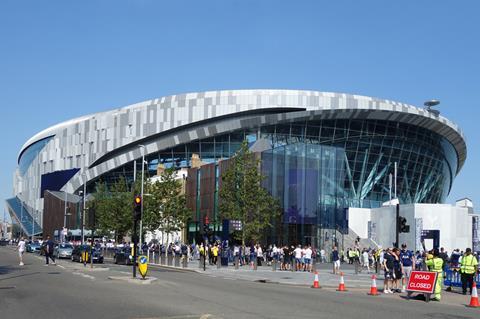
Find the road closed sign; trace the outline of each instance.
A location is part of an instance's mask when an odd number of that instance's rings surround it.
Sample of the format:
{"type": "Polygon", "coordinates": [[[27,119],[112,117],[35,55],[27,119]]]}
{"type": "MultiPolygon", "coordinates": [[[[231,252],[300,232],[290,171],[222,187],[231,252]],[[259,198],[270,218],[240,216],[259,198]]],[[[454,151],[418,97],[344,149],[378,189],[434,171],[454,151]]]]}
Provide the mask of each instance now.
{"type": "Polygon", "coordinates": [[[434,290],[437,276],[437,272],[419,271],[412,271],[409,279],[407,289],[408,291],[426,293],[432,294],[434,290]]]}

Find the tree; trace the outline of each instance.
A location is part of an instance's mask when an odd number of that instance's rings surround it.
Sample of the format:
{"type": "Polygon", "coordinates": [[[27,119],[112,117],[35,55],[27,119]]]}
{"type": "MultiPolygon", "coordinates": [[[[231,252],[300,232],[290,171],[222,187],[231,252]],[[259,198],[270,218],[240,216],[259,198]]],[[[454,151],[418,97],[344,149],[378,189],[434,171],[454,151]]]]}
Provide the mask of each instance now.
{"type": "Polygon", "coordinates": [[[144,223],[149,231],[159,230],[167,234],[167,238],[171,233],[183,230],[186,227],[191,214],[186,205],[186,199],[184,194],[182,194],[182,182],[176,178],[176,172],[174,167],[163,170],[160,176],[160,179],[150,185],[149,189],[150,193],[149,200],[149,204],[147,210],[144,206],[144,223]]]}
{"type": "Polygon", "coordinates": [[[96,184],[96,191],[94,200],[92,204],[95,206],[97,227],[102,233],[107,233],[113,231],[115,234],[116,240],[120,240],[124,236],[128,234],[132,229],[133,225],[132,208],[133,198],[132,194],[128,189],[125,178],[121,177],[110,188],[109,190],[106,184],[101,182],[96,184]]]}
{"type": "Polygon", "coordinates": [[[222,185],[219,192],[220,200],[219,208],[221,217],[225,219],[236,220],[240,221],[242,225],[242,229],[236,236],[244,245],[247,240],[258,241],[266,229],[272,227],[272,221],[278,217],[280,213],[280,208],[277,200],[270,195],[266,189],[262,187],[262,182],[264,178],[260,171],[260,160],[255,157],[255,154],[249,151],[247,142],[245,140],[238,151],[231,159],[230,165],[222,176],[222,185]]]}

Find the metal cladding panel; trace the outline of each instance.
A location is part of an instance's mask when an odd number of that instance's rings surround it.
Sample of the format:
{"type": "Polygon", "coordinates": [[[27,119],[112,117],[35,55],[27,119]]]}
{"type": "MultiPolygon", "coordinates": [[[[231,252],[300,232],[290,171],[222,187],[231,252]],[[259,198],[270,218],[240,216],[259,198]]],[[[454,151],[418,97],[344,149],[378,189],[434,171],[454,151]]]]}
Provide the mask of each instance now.
{"type": "MultiPolygon", "coordinates": [[[[32,207],[41,207],[39,180],[41,175],[51,173],[57,170],[79,168],[92,179],[131,160],[141,156],[137,145],[144,144],[149,152],[154,152],[190,140],[204,138],[246,126],[253,126],[284,121],[293,121],[300,118],[307,119],[312,116],[328,119],[346,118],[347,117],[360,119],[375,118],[410,123],[426,127],[446,137],[457,151],[459,163],[458,173],[466,158],[466,146],[464,137],[457,125],[442,117],[437,117],[430,113],[410,105],[386,100],[356,95],[312,91],[292,90],[226,90],[183,94],[158,98],[138,103],[125,107],[81,117],[55,125],[39,133],[26,142],[22,148],[20,154],[32,144],[48,136],[55,136],[55,143],[49,143],[37,156],[37,160],[22,177],[17,175],[14,188],[21,184],[23,189],[29,189],[28,193],[21,194],[32,207]],[[241,117],[245,120],[234,120],[241,117]]],[[[82,185],[80,171],[62,189],[72,192],[82,185]]]]}

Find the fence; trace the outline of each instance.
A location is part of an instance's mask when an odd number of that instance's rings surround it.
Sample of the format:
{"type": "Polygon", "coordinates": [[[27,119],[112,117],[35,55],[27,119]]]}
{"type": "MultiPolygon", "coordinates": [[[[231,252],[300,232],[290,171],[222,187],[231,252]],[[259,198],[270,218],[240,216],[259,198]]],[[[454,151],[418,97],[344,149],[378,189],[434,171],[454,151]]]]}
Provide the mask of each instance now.
{"type": "MultiPolygon", "coordinates": [[[[461,276],[459,269],[447,269],[445,272],[444,286],[447,287],[462,287],[461,276]]],[[[480,273],[479,275],[478,271],[474,278],[477,284],[477,286],[480,286],[480,273]]]]}

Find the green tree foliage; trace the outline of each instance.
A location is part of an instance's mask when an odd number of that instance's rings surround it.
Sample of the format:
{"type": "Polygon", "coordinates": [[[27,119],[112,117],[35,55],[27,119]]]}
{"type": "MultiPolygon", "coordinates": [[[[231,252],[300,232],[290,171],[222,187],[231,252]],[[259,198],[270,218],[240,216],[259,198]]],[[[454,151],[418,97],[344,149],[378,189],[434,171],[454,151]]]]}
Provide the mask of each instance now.
{"type": "Polygon", "coordinates": [[[96,213],[96,225],[101,233],[108,233],[113,231],[117,240],[128,234],[132,230],[133,224],[132,210],[133,200],[133,195],[131,191],[129,191],[125,178],[120,177],[109,189],[106,184],[101,182],[96,184],[96,192],[92,203],[95,207],[96,213]]]}
{"type": "Polygon", "coordinates": [[[164,170],[160,176],[160,179],[150,185],[149,190],[150,195],[148,208],[144,208],[144,224],[147,229],[151,231],[160,230],[168,235],[174,232],[183,230],[186,226],[190,218],[191,214],[186,205],[186,200],[185,196],[182,192],[182,181],[176,178],[176,173],[174,168],[169,168],[164,170]]]}
{"type": "Polygon", "coordinates": [[[254,154],[249,151],[247,142],[245,140],[240,148],[232,159],[229,167],[222,175],[222,185],[219,193],[220,199],[219,211],[222,218],[241,221],[242,225],[242,231],[235,234],[237,239],[241,239],[243,244],[247,241],[252,241],[256,242],[261,239],[262,235],[266,229],[272,227],[272,221],[279,217],[280,212],[280,208],[277,200],[270,195],[266,189],[262,187],[262,181],[264,178],[260,171],[260,160],[256,158],[254,154]]]}

